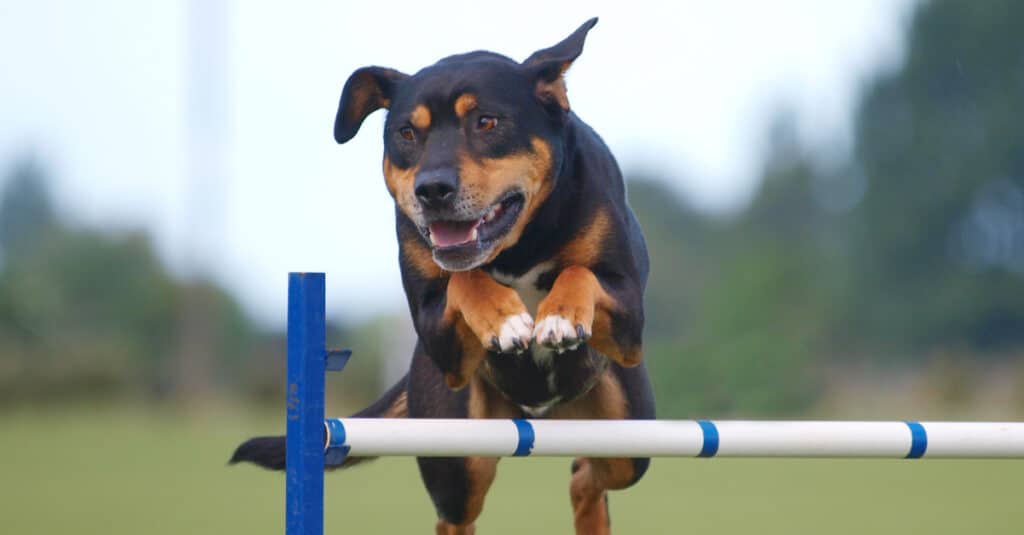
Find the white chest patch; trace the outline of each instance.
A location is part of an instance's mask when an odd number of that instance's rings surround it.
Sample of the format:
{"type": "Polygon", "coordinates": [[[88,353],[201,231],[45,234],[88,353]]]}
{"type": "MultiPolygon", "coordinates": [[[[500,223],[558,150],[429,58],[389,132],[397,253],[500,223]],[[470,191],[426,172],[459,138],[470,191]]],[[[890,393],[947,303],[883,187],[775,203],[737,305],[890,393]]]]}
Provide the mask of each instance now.
{"type": "MultiPolygon", "coordinates": [[[[491,272],[492,277],[498,282],[515,290],[531,315],[535,317],[540,302],[549,292],[537,288],[537,281],[541,275],[555,268],[554,261],[541,262],[519,276],[510,275],[496,270],[491,272]]],[[[554,351],[548,348],[535,345],[530,346],[533,358],[539,365],[550,366],[554,351]]],[[[554,375],[552,372],[548,379],[551,384],[554,380],[554,375]]]]}
{"type": "Polygon", "coordinates": [[[537,288],[537,281],[542,274],[554,269],[554,262],[549,261],[538,264],[518,277],[500,272],[496,270],[491,273],[492,277],[498,282],[515,290],[525,305],[531,316],[535,316],[540,301],[547,295],[547,291],[542,291],[537,288]]]}

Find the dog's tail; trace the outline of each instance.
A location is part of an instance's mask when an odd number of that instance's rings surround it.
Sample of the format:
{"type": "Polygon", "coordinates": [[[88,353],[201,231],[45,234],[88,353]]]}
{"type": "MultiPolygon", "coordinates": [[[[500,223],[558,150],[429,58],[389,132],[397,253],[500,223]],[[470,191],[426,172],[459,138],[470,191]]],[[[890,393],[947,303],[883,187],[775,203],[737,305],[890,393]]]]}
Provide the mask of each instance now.
{"type": "MultiPolygon", "coordinates": [[[[236,464],[240,462],[249,462],[273,470],[285,470],[286,440],[284,436],[265,436],[252,438],[239,445],[230,459],[228,464],[236,464]]],[[[387,391],[384,395],[369,406],[353,415],[352,417],[379,418],[403,418],[407,416],[407,399],[406,395],[408,376],[406,375],[387,391]]],[[[346,467],[365,461],[373,460],[373,457],[347,457],[341,464],[325,467],[329,469],[334,469],[346,467]]]]}

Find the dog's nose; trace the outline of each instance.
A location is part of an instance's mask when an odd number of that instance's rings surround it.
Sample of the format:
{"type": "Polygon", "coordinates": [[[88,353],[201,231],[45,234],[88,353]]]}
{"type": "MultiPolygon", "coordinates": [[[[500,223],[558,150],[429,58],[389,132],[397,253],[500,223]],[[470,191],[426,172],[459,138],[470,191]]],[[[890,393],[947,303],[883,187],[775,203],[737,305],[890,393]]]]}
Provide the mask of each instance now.
{"type": "Polygon", "coordinates": [[[451,203],[454,199],[458,184],[457,173],[453,170],[445,169],[418,172],[416,176],[414,192],[416,196],[424,206],[434,208],[451,203]]]}

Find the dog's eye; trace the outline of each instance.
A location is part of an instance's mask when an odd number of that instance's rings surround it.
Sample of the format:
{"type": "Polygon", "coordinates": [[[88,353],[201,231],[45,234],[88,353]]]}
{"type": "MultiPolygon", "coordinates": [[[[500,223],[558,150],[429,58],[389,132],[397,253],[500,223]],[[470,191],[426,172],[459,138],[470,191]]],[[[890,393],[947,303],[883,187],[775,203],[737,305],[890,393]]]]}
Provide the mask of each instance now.
{"type": "Polygon", "coordinates": [[[405,127],[400,128],[398,132],[401,137],[406,140],[411,141],[415,139],[415,134],[412,128],[408,126],[403,126],[405,127]]]}
{"type": "Polygon", "coordinates": [[[480,116],[477,122],[477,130],[491,130],[497,126],[498,120],[496,117],[483,115],[485,116],[480,116]]]}

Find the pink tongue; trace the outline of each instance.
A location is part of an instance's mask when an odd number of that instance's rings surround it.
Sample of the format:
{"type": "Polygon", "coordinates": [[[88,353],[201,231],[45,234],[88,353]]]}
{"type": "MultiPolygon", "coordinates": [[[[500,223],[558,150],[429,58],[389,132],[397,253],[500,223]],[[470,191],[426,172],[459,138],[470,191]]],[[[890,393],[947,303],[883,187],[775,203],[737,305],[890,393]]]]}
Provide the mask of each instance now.
{"type": "Polygon", "coordinates": [[[472,222],[439,222],[430,224],[429,229],[431,240],[436,247],[448,247],[458,245],[469,242],[475,239],[473,233],[480,221],[474,221],[472,222]]]}

